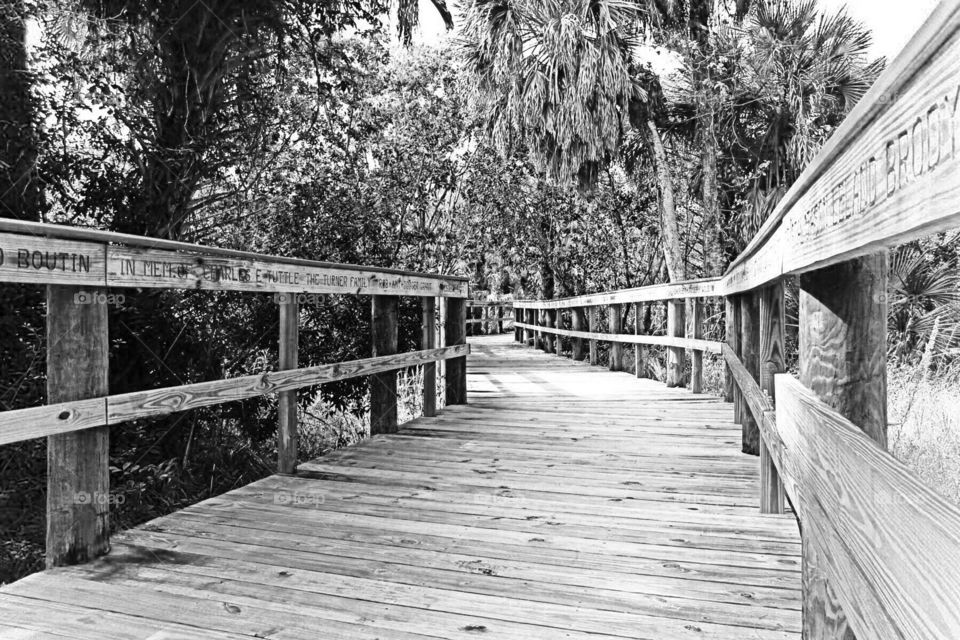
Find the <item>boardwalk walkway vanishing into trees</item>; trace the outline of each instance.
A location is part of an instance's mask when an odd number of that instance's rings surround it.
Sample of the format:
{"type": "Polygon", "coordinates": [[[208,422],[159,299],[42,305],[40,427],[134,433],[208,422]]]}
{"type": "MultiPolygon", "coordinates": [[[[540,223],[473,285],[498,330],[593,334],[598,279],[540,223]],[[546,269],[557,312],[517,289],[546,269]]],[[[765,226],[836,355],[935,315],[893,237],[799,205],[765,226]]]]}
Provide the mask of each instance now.
{"type": "Polygon", "coordinates": [[[0,282],[46,287],[47,405],[0,412],[0,444],[47,439],[47,570],[0,589],[0,638],[13,638],[536,638],[754,639],[800,637],[823,640],[957,640],[960,628],[960,511],[886,451],[887,249],[960,225],[960,0],[945,0],[844,121],[722,277],[545,300],[512,300],[511,313],[476,302],[484,315],[467,324],[467,278],[288,258],[61,226],[0,220],[0,282]],[[278,395],[277,475],[115,536],[109,536],[109,435],[125,424],[269,394],[278,395]],[[110,394],[108,293],[129,288],[240,292],[276,296],[279,330],[275,369],[239,377],[110,394]],[[308,463],[298,461],[297,391],[358,376],[369,380],[371,440],[308,463]],[[369,297],[372,358],[303,366],[298,361],[299,294],[369,297]],[[423,367],[423,417],[398,429],[397,371],[423,367]],[[624,372],[628,347],[641,364],[652,347],[666,349],[665,385],[624,372]],[[703,353],[722,353],[726,373],[723,400],[703,395],[703,353]],[[786,289],[797,290],[798,375],[787,373],[786,289]],[[467,327],[488,327],[513,318],[515,342],[496,336],[475,337],[467,375],[467,327]],[[650,305],[665,306],[666,332],[638,332],[650,305]],[[422,318],[400,313],[400,298],[420,299],[422,318]],[[705,339],[706,312],[725,333],[705,339]]]}
{"type": "Polygon", "coordinates": [[[273,476],[113,537],[109,555],[86,565],[58,568],[31,576],[0,590],[0,637],[14,628],[38,630],[38,637],[144,638],[473,638],[798,638],[800,626],[800,538],[794,517],[761,515],[757,509],[758,473],[754,457],[740,453],[740,433],[730,403],[521,347],[505,335],[473,338],[467,376],[470,402],[403,425],[398,434],[384,434],[301,466],[297,477],[273,476]]]}

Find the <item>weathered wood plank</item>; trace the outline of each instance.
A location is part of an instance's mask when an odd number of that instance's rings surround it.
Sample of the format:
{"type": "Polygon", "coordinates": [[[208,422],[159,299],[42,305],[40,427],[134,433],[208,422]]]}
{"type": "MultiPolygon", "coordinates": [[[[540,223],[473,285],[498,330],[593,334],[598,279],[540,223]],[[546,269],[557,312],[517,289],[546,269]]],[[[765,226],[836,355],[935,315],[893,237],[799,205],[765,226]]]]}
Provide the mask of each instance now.
{"type": "Polygon", "coordinates": [[[48,435],[178,412],[277,392],[290,391],[306,387],[419,365],[433,361],[444,361],[462,358],[469,352],[469,345],[462,345],[303,368],[179,386],[64,403],[36,408],[0,412],[0,445],[48,435]]]}
{"type": "MultiPolygon", "coordinates": [[[[607,311],[608,319],[607,327],[610,334],[620,334],[623,332],[622,319],[622,306],[619,304],[613,304],[609,306],[607,311]]],[[[622,343],[616,342],[611,342],[609,354],[609,361],[608,366],[611,371],[623,371],[623,352],[622,343]]]]}
{"type": "Polygon", "coordinates": [[[418,273],[391,269],[345,265],[267,255],[81,228],[4,219],[0,221],[0,282],[32,282],[46,284],[71,284],[108,287],[132,287],[306,293],[377,294],[421,296],[467,297],[467,278],[418,273]]]}
{"type": "MultiPolygon", "coordinates": [[[[773,398],[775,394],[774,383],[774,375],[786,371],[785,356],[785,302],[783,281],[778,281],[759,292],[759,326],[760,336],[759,354],[760,370],[759,385],[762,391],[773,398]]],[[[784,498],[783,487],[776,465],[764,440],[760,441],[760,464],[761,482],[760,503],[761,513],[784,513],[784,498]]]]}
{"type": "MultiPolygon", "coordinates": [[[[86,562],[109,550],[109,428],[93,427],[82,431],[49,436],[47,442],[46,566],[51,567],[86,562]]],[[[108,390],[108,352],[109,346],[107,305],[95,301],[102,288],[84,292],[73,286],[49,285],[47,290],[47,397],[54,403],[80,400],[105,394],[108,390]],[[92,301],[79,298],[85,294],[92,296],[92,301]]]]}
{"type": "MultiPolygon", "coordinates": [[[[437,331],[436,298],[427,297],[422,299],[422,321],[421,348],[425,350],[435,349],[437,345],[437,331]]],[[[428,362],[423,364],[423,416],[428,417],[435,417],[437,410],[437,366],[435,362],[428,362]]]]}
{"type": "Polygon", "coordinates": [[[649,302],[670,299],[681,299],[722,295],[717,286],[720,281],[719,277],[678,283],[656,285],[581,296],[541,301],[523,300],[515,300],[513,304],[514,308],[533,309],[551,309],[579,307],[590,307],[641,302],[649,302]]]}
{"type": "Polygon", "coordinates": [[[789,374],[776,375],[777,428],[789,452],[784,472],[799,488],[799,500],[795,501],[804,529],[804,537],[815,541],[817,569],[824,574],[841,604],[845,617],[860,640],[896,638],[953,638],[960,633],[960,573],[960,510],[920,481],[915,474],[886,452],[854,423],[840,415],[789,374]]]}
{"type": "MultiPolygon", "coordinates": [[[[298,408],[296,391],[286,391],[278,393],[278,472],[282,474],[292,474],[296,472],[298,457],[298,408]]],[[[279,347],[278,369],[283,370],[298,369],[299,321],[299,305],[295,296],[285,296],[277,301],[280,308],[278,348],[279,347]]]]}
{"type": "Polygon", "coordinates": [[[469,353],[469,348],[466,344],[466,331],[465,327],[466,313],[466,308],[463,300],[451,298],[446,301],[446,315],[444,328],[446,348],[462,348],[461,355],[447,360],[445,376],[445,405],[449,406],[467,403],[467,385],[466,354],[469,353]]]}
{"type": "MultiPolygon", "coordinates": [[[[395,433],[398,427],[397,388],[397,371],[387,371],[371,375],[368,379],[370,387],[370,434],[395,433]]],[[[377,295],[372,297],[371,308],[372,319],[371,330],[372,356],[377,357],[391,356],[397,353],[398,345],[399,298],[395,296],[385,296],[377,295]]]]}

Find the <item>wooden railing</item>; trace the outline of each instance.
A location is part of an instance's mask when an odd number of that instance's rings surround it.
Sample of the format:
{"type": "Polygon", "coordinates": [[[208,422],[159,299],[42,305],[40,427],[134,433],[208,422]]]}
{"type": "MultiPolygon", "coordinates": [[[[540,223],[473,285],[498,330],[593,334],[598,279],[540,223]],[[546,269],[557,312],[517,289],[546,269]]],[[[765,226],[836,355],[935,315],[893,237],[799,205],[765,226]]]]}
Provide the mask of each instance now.
{"type": "Polygon", "coordinates": [[[673,387],[683,385],[685,349],[692,352],[690,386],[693,393],[701,393],[703,386],[703,352],[720,353],[721,343],[703,340],[702,299],[716,296],[717,278],[670,285],[663,285],[545,301],[514,301],[514,308],[523,320],[514,325],[524,333],[516,335],[516,339],[550,352],[563,353],[563,336],[571,339],[571,357],[576,360],[587,360],[594,365],[598,363],[598,342],[610,342],[609,369],[615,371],[624,371],[623,344],[634,344],[635,375],[642,377],[646,373],[647,345],[667,347],[667,385],[673,387]],[[667,335],[649,335],[638,332],[644,304],[665,302],[667,306],[667,335]],[[626,305],[632,305],[634,333],[622,332],[626,305]],[[602,306],[607,310],[607,332],[598,331],[602,306]],[[568,318],[571,329],[563,329],[568,318]]]}
{"type": "Polygon", "coordinates": [[[502,334],[506,331],[514,329],[513,302],[483,301],[468,301],[467,306],[467,327],[468,335],[481,335],[502,334]]]}
{"type": "Polygon", "coordinates": [[[377,268],[315,262],[77,228],[0,220],[0,283],[29,283],[47,286],[47,406],[0,412],[0,445],[41,437],[48,438],[47,566],[87,561],[109,549],[109,492],[108,449],[109,427],[132,420],[153,417],[273,393],[279,394],[278,472],[292,474],[297,468],[297,389],[360,376],[370,376],[370,422],[372,435],[397,431],[397,370],[416,365],[424,366],[423,412],[427,417],[436,415],[436,362],[446,361],[445,392],[447,405],[466,403],[466,279],[377,268]],[[132,287],[273,293],[279,308],[279,371],[109,396],[107,307],[113,291],[132,287]],[[298,324],[301,296],[313,294],[371,295],[372,302],[372,358],[298,368],[298,324]],[[398,354],[398,300],[403,295],[422,299],[422,350],[398,354]],[[444,347],[437,347],[437,298],[445,300],[444,347]]]}
{"type": "MultiPolygon", "coordinates": [[[[803,545],[803,638],[830,639],[960,639],[960,511],[886,451],[886,406],[887,248],[960,225],[960,0],[946,0],[842,124],[727,273],[717,281],[672,284],[561,301],[516,301],[515,308],[524,310],[523,338],[549,342],[549,334],[651,345],[650,338],[584,334],[581,307],[712,295],[725,296],[726,342],[721,348],[728,370],[726,396],[735,402],[735,417],[743,425],[743,450],[760,453],[760,509],[767,513],[782,513],[788,499],[800,523],[803,545]],[[784,285],[789,277],[799,277],[799,379],[785,373],[784,285]],[[574,331],[556,330],[556,312],[573,309],[574,331]]],[[[670,338],[680,339],[679,302],[671,302],[670,338]]],[[[684,343],[671,344],[674,370],[684,343]]],[[[667,382],[677,383],[675,369],[667,382]]]]}

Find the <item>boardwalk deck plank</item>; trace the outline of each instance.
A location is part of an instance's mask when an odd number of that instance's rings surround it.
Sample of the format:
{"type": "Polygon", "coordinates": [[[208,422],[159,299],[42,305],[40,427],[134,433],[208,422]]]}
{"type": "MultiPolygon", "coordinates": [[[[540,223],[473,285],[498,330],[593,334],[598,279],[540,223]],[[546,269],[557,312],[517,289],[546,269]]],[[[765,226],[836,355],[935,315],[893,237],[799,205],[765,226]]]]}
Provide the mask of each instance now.
{"type": "Polygon", "coordinates": [[[442,409],[438,418],[417,420],[392,433],[301,465],[298,477],[273,476],[114,536],[112,553],[94,563],[45,571],[0,589],[0,638],[370,638],[505,638],[794,639],[800,637],[799,533],[792,517],[759,514],[757,459],[740,454],[731,406],[717,399],[519,347],[503,335],[474,338],[468,371],[470,404],[442,409]]]}

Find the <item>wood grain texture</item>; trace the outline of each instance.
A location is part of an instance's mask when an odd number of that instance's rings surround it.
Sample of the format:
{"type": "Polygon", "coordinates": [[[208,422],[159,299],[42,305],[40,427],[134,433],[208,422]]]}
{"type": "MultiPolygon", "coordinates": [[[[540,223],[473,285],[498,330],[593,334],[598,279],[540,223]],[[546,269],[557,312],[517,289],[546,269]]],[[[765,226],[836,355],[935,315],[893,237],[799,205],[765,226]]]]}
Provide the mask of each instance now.
{"type": "MultiPolygon", "coordinates": [[[[559,328],[563,326],[563,315],[562,310],[558,309],[550,312],[553,327],[559,328]]],[[[554,348],[556,356],[562,356],[563,352],[563,342],[560,335],[554,337],[554,348]]]]}
{"type": "Polygon", "coordinates": [[[419,296],[467,297],[467,278],[370,267],[337,264],[267,255],[94,230],[12,220],[0,220],[0,282],[32,282],[46,284],[70,284],[107,287],[135,287],[305,293],[384,294],[419,296]]]}
{"type": "Polygon", "coordinates": [[[469,377],[472,404],[447,408],[439,418],[413,420],[392,436],[385,434],[300,466],[300,477],[272,476],[115,536],[112,553],[97,563],[38,574],[0,589],[0,619],[16,629],[67,630],[70,638],[252,638],[350,640],[445,638],[700,640],[798,640],[800,629],[799,537],[793,521],[760,517],[752,504],[757,472],[724,438],[737,435],[728,407],[717,399],[552,357],[512,344],[508,337],[485,336],[474,339],[469,377]]]}
{"type": "MultiPolygon", "coordinates": [[[[571,318],[571,328],[574,332],[583,331],[588,328],[584,308],[580,307],[576,307],[572,309],[571,318]]],[[[576,361],[583,361],[588,357],[585,340],[581,338],[572,338],[572,359],[576,361]]]]}
{"type": "Polygon", "coordinates": [[[885,447],[887,422],[886,401],[887,279],[888,266],[885,254],[879,254],[802,275],[800,279],[800,381],[885,447]]]}
{"type": "MultiPolygon", "coordinates": [[[[882,447],[886,446],[886,412],[887,262],[885,254],[855,260],[801,275],[800,281],[800,379],[814,394],[862,429],[882,447]]],[[[837,588],[819,574],[824,558],[822,554],[806,563],[810,570],[819,573],[807,577],[804,582],[804,624],[809,634],[819,633],[822,638],[852,636],[845,614],[856,616],[838,601],[837,588]]],[[[819,541],[804,550],[828,545],[828,541],[819,541]]],[[[848,600],[845,604],[858,606],[848,600]]]]}
{"type": "Polygon", "coordinates": [[[467,403],[466,356],[470,349],[466,344],[466,332],[465,328],[466,312],[464,301],[456,298],[451,298],[446,300],[445,335],[445,343],[448,347],[463,347],[462,356],[457,357],[447,360],[445,376],[445,404],[449,406],[467,403]]]}
{"type": "Polygon", "coordinates": [[[104,287],[106,283],[105,275],[106,255],[105,247],[94,243],[49,238],[41,235],[0,233],[0,282],[8,282],[73,285],[91,287],[104,287]]]}
{"type": "MultiPolygon", "coordinates": [[[[48,436],[47,444],[46,567],[52,567],[87,562],[109,550],[109,520],[110,498],[109,471],[109,428],[95,427],[81,431],[48,436]]],[[[94,298],[86,303],[80,299],[81,289],[73,286],[49,285],[47,291],[47,398],[54,403],[82,400],[108,393],[108,351],[109,345],[107,305],[94,301],[103,289],[87,291],[94,298]]]]}
{"type": "MultiPolygon", "coordinates": [[[[687,306],[689,310],[687,317],[687,328],[686,335],[696,340],[703,340],[703,329],[702,322],[703,308],[700,299],[692,299],[687,301],[687,306]]],[[[698,394],[703,392],[703,352],[699,350],[691,350],[691,373],[690,388],[692,393],[698,394]]]]}
{"type": "Polygon", "coordinates": [[[163,415],[274,393],[292,390],[434,362],[462,359],[469,353],[469,345],[462,345],[309,367],[286,371],[267,372],[255,375],[89,399],[36,408],[0,412],[0,444],[14,442],[108,424],[113,425],[132,420],[163,415]]]}
{"type": "MultiPolygon", "coordinates": [[[[667,348],[667,364],[666,383],[668,387],[678,387],[684,385],[684,363],[685,353],[683,348],[676,346],[672,346],[667,348]]],[[[684,319],[685,307],[682,300],[669,300],[667,304],[667,335],[673,339],[684,340],[684,319]]]]}
{"type": "MultiPolygon", "coordinates": [[[[282,474],[295,474],[298,458],[298,408],[296,391],[286,391],[278,393],[278,472],[282,474]]],[[[279,302],[279,338],[278,343],[279,353],[278,366],[279,370],[298,369],[299,323],[299,305],[295,297],[291,296],[279,302]]]]}
{"type": "Polygon", "coordinates": [[[960,634],[960,573],[960,510],[930,488],[853,423],[816,397],[815,393],[788,374],[776,375],[778,430],[789,453],[783,474],[799,487],[799,499],[794,501],[803,526],[806,562],[809,556],[814,572],[805,578],[817,609],[824,614],[810,619],[812,637],[831,637],[847,633],[848,625],[861,640],[896,638],[954,638],[960,634]],[[807,540],[811,540],[813,553],[807,557],[807,540]],[[832,597],[824,597],[825,585],[830,587],[832,597]]]}
{"type": "MultiPolygon", "coordinates": [[[[386,371],[369,376],[370,394],[370,435],[396,432],[398,428],[397,385],[397,371],[386,371]]],[[[398,352],[399,297],[376,295],[371,298],[371,340],[373,357],[390,357],[398,352]]]]}
{"type": "MultiPolygon", "coordinates": [[[[592,334],[595,336],[588,339],[589,349],[589,364],[594,366],[599,363],[598,344],[598,337],[597,339],[599,324],[598,319],[599,309],[595,307],[590,307],[587,309],[588,317],[588,334],[592,334]]],[[[570,334],[576,337],[579,334],[570,334]]]]}
{"type": "MultiPolygon", "coordinates": [[[[759,380],[759,309],[755,293],[747,293],[739,296],[741,330],[740,331],[740,358],[748,372],[755,380],[759,380]]],[[[742,452],[753,455],[759,455],[759,430],[757,422],[752,412],[745,411],[741,413],[742,436],[742,452]]]]}
{"type": "Polygon", "coordinates": [[[669,299],[683,299],[697,297],[706,297],[722,295],[718,288],[719,278],[702,279],[677,283],[661,284],[574,297],[540,301],[528,300],[514,300],[513,308],[538,309],[567,309],[575,307],[590,307],[657,301],[669,299]]]}
{"type": "MultiPolygon", "coordinates": [[[[429,297],[422,299],[421,318],[421,349],[426,350],[436,349],[437,345],[437,331],[436,298],[429,297]]],[[[437,406],[437,366],[435,362],[428,362],[423,365],[423,416],[432,417],[436,416],[437,406]]]]}
{"type": "MultiPolygon", "coordinates": [[[[760,357],[760,370],[759,385],[762,391],[775,400],[774,375],[786,371],[785,352],[785,301],[783,281],[778,281],[759,292],[760,357]]],[[[765,442],[761,439],[760,448],[761,482],[760,499],[761,512],[778,514],[784,512],[784,492],[779,473],[765,442]]]]}
{"type": "MultiPolygon", "coordinates": [[[[623,333],[622,317],[622,306],[619,304],[613,304],[608,307],[607,312],[608,321],[607,325],[609,334],[619,334],[623,333]]],[[[611,342],[609,356],[609,361],[608,366],[611,371],[623,371],[623,352],[622,343],[616,342],[611,342]]]]}

